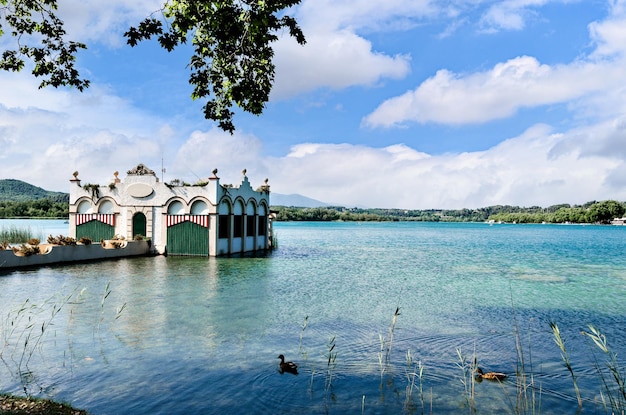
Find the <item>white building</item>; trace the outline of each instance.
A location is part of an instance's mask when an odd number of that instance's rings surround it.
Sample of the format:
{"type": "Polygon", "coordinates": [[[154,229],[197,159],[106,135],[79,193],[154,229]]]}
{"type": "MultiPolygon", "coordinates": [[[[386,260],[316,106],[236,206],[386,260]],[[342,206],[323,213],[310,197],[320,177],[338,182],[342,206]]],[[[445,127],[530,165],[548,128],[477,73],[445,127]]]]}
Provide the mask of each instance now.
{"type": "Polygon", "coordinates": [[[140,163],[136,168],[129,170],[123,181],[118,178],[117,171],[111,184],[103,186],[81,183],[77,171],[70,181],[70,235],[78,239],[84,236],[95,242],[112,239],[116,236],[132,239],[139,235],[150,239],[154,251],[161,254],[214,256],[270,249],[271,231],[269,188],[267,181],[256,190],[252,189],[244,169],[242,183],[237,187],[230,185],[221,185],[214,169],[212,176],[194,185],[174,185],[160,182],[154,172],[140,163]]]}

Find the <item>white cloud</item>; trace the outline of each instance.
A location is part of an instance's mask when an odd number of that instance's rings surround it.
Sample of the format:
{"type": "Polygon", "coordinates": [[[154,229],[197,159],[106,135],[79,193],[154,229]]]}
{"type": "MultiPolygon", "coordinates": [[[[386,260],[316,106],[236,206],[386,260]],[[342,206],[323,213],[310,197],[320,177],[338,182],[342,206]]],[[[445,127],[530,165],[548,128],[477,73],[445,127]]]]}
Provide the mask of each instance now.
{"type": "Polygon", "coordinates": [[[596,50],[592,55],[593,57],[620,56],[624,56],[626,51],[626,1],[613,1],[611,9],[611,14],[606,20],[598,22],[594,22],[589,25],[590,37],[597,46],[596,50]]]}
{"type": "Polygon", "coordinates": [[[305,28],[330,32],[338,29],[351,28],[356,31],[362,30],[371,31],[407,28],[409,20],[418,21],[426,17],[432,17],[441,13],[440,6],[430,0],[388,0],[384,2],[373,2],[369,0],[304,0],[298,8],[297,18],[305,28]]]}
{"type": "MultiPolygon", "coordinates": [[[[539,125],[486,151],[432,156],[418,152],[404,145],[376,148],[345,144],[302,144],[293,147],[291,153],[284,157],[273,161],[269,176],[275,192],[286,194],[299,193],[322,201],[350,206],[411,208],[419,209],[440,208],[474,208],[500,204],[548,206],[561,203],[583,203],[587,201],[611,198],[626,199],[626,188],[618,186],[619,174],[625,170],[624,164],[615,152],[616,135],[625,138],[625,123],[614,123],[558,134],[551,132],[549,127],[539,125]],[[609,146],[614,150],[601,153],[596,149],[609,146]]],[[[622,151],[626,153],[626,145],[621,144],[622,151]]]]}
{"type": "Polygon", "coordinates": [[[370,41],[361,34],[382,31],[402,31],[412,27],[427,17],[433,17],[443,11],[430,0],[390,0],[383,2],[373,2],[369,0],[306,0],[295,10],[298,21],[304,32],[307,41],[307,45],[301,46],[285,35],[276,45],[276,80],[272,95],[273,99],[283,99],[320,88],[342,89],[354,86],[374,86],[387,79],[400,79],[406,77],[410,71],[410,56],[401,54],[391,55],[375,49],[370,41]]]}
{"type": "Polygon", "coordinates": [[[64,22],[68,36],[73,39],[88,43],[99,42],[112,46],[119,46],[126,43],[122,35],[132,25],[136,25],[154,12],[158,11],[163,5],[163,0],[135,0],[131,2],[123,0],[112,0],[105,2],[94,0],[64,0],[59,3],[59,16],[64,22]]]}
{"type": "Polygon", "coordinates": [[[4,174],[53,190],[64,191],[63,179],[70,178],[73,171],[89,171],[93,182],[107,183],[115,170],[129,168],[137,164],[138,154],[145,162],[159,160],[163,151],[162,128],[165,123],[154,119],[119,98],[96,86],[81,94],[73,90],[37,89],[37,80],[27,73],[4,74],[0,79],[0,89],[3,93],[0,103],[0,125],[2,148],[0,159],[4,174]]]}
{"type": "Polygon", "coordinates": [[[246,169],[252,186],[257,188],[267,176],[273,192],[285,194],[298,193],[324,201],[349,206],[416,208],[469,208],[500,204],[548,206],[559,203],[578,203],[609,198],[626,200],[623,174],[626,169],[623,159],[626,154],[626,121],[621,117],[593,126],[556,133],[546,126],[537,126],[486,151],[456,154],[430,155],[400,143],[379,148],[350,144],[303,143],[295,145],[283,157],[268,157],[264,153],[261,137],[237,131],[233,136],[216,129],[192,132],[181,145],[168,145],[179,133],[175,127],[162,122],[158,123],[114,97],[105,95],[88,98],[92,105],[84,108],[72,92],[58,95],[40,101],[44,109],[21,106],[0,106],[0,139],[3,149],[0,158],[5,174],[53,190],[65,191],[72,172],[77,169],[83,182],[107,184],[117,169],[123,178],[126,171],[141,162],[158,172],[161,157],[165,155],[166,179],[179,178],[191,182],[207,177],[215,167],[223,183],[240,184],[241,170],[246,169]],[[137,134],[150,123],[154,123],[149,133],[137,134]],[[96,115],[101,112],[108,113],[100,122],[96,115]]]}
{"type": "Polygon", "coordinates": [[[284,40],[276,45],[276,81],[272,92],[273,98],[286,98],[322,87],[334,89],[341,89],[357,85],[371,86],[386,78],[398,79],[406,76],[410,69],[408,56],[397,55],[391,56],[373,51],[370,42],[346,30],[336,32],[315,34],[308,36],[307,45],[301,46],[292,40],[284,40]]]}
{"type": "Polygon", "coordinates": [[[590,93],[614,88],[622,85],[626,78],[626,74],[615,64],[575,62],[569,65],[550,66],[539,63],[534,57],[522,56],[496,65],[488,71],[464,75],[455,74],[446,70],[440,70],[432,77],[423,82],[418,88],[384,102],[364,119],[364,125],[371,127],[385,127],[396,126],[408,121],[453,124],[479,123],[509,117],[521,108],[560,103],[575,99],[590,93]]]}
{"type": "Polygon", "coordinates": [[[493,32],[501,30],[521,30],[525,28],[528,19],[537,15],[533,9],[541,7],[550,2],[565,3],[569,0],[508,0],[497,2],[489,7],[482,16],[479,24],[485,32],[493,32]]]}
{"type": "MultiPolygon", "coordinates": [[[[593,103],[597,102],[605,112],[604,117],[617,115],[623,106],[623,99],[616,97],[620,104],[609,106],[597,96],[614,95],[616,90],[622,90],[626,80],[626,72],[622,70],[626,62],[626,14],[614,13],[605,20],[590,25],[590,36],[598,48],[589,56],[566,64],[547,65],[530,56],[520,56],[498,64],[486,71],[473,73],[456,73],[443,69],[423,82],[415,89],[385,101],[363,119],[363,125],[370,127],[383,127],[400,126],[408,122],[454,124],[480,123],[512,116],[520,109],[555,104],[569,103],[571,109],[581,109],[581,116],[593,114],[599,116],[603,111],[594,110],[593,103]]],[[[505,2],[509,6],[526,6],[531,3],[539,5],[541,1],[505,2]]],[[[616,6],[612,10],[622,10],[616,6]]]]}
{"type": "MultiPolygon", "coordinates": [[[[564,65],[546,65],[529,56],[518,56],[479,73],[455,73],[443,69],[410,92],[385,102],[363,122],[371,126],[398,125],[409,122],[474,123],[510,116],[521,108],[564,103],[580,117],[599,119],[598,124],[555,132],[549,126],[538,125],[485,151],[431,155],[389,138],[387,146],[381,148],[355,144],[298,143],[274,158],[266,156],[262,139],[272,131],[249,133],[238,131],[232,136],[214,128],[183,134],[184,121],[154,117],[97,83],[84,94],[71,90],[37,89],[37,80],[27,73],[0,75],[0,160],[4,174],[53,190],[66,191],[71,172],[79,170],[82,181],[106,184],[116,170],[123,174],[140,162],[158,172],[162,156],[167,167],[166,180],[177,178],[192,182],[205,177],[216,167],[223,183],[238,184],[244,167],[254,188],[267,177],[274,193],[299,193],[327,202],[351,206],[415,208],[470,208],[495,204],[548,205],[559,203],[578,203],[609,198],[625,200],[626,110],[623,54],[626,35],[620,11],[624,2],[613,2],[612,16],[589,27],[597,49],[589,58],[564,65]]],[[[277,46],[278,75],[276,93],[284,97],[321,87],[339,89],[357,85],[378,86],[386,80],[408,76],[410,57],[378,51],[364,33],[390,29],[400,19],[397,29],[402,30],[425,16],[454,12],[437,10],[426,2],[393,0],[380,5],[368,0],[342,1],[305,1],[300,12],[309,28],[307,48],[282,40],[277,46]]],[[[127,21],[144,18],[156,3],[148,1],[131,5],[116,0],[110,10],[96,1],[81,3],[73,0],[66,3],[76,6],[69,18],[73,32],[114,45],[127,21]],[[129,15],[120,19],[117,13],[128,9],[129,15]]],[[[522,10],[534,7],[531,1],[505,2],[522,10]]]]}
{"type": "Polygon", "coordinates": [[[232,135],[216,128],[206,131],[195,131],[190,136],[180,147],[174,158],[168,166],[168,176],[172,178],[178,178],[186,181],[193,182],[209,177],[214,168],[218,168],[218,177],[222,178],[222,183],[239,184],[241,177],[241,171],[246,169],[251,182],[258,180],[258,184],[250,183],[255,187],[262,184],[267,172],[261,154],[263,148],[262,143],[257,137],[237,131],[232,135]]]}

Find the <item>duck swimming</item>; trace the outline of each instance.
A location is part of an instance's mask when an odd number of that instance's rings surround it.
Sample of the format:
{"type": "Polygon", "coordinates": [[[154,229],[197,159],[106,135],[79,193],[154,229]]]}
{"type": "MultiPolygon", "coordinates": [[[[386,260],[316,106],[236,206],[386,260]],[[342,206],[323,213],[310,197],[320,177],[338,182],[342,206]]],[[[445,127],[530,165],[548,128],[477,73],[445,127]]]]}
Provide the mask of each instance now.
{"type": "Polygon", "coordinates": [[[293,362],[289,361],[285,362],[284,357],[281,353],[278,357],[281,361],[279,365],[281,374],[286,373],[284,372],[291,373],[297,375],[298,373],[297,369],[297,365],[293,362]]]}
{"type": "Polygon", "coordinates": [[[485,373],[479,368],[476,369],[477,376],[477,380],[479,380],[479,381],[483,379],[494,381],[503,381],[507,376],[506,374],[498,372],[489,372],[485,373]]]}

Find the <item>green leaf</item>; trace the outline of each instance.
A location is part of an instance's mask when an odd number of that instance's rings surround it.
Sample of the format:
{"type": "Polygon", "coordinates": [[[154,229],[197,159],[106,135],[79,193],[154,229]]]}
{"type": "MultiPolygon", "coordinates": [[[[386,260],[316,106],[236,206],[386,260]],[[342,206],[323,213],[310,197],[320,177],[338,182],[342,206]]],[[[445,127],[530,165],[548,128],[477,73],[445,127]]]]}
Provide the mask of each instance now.
{"type": "Polygon", "coordinates": [[[233,133],[235,129],[233,121],[234,113],[232,108],[236,106],[247,112],[257,115],[262,113],[269,98],[274,79],[275,67],[273,61],[272,43],[278,39],[278,32],[285,29],[301,44],[305,44],[305,38],[295,19],[284,14],[287,8],[297,4],[301,0],[245,0],[198,1],[188,0],[171,0],[166,2],[160,13],[159,20],[151,15],[136,27],[131,27],[125,34],[128,45],[135,46],[140,42],[156,36],[161,47],[170,51],[190,39],[194,49],[189,61],[190,74],[189,81],[193,88],[192,99],[206,99],[204,117],[217,122],[220,128],[233,133]]]}

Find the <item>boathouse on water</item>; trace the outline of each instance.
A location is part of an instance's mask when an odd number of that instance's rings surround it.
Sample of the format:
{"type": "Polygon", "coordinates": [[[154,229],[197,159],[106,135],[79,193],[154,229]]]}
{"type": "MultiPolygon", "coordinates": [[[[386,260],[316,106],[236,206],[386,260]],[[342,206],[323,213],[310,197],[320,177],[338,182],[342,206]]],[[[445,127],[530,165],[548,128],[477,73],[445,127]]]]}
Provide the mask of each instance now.
{"type": "Polygon", "coordinates": [[[173,255],[217,256],[270,249],[272,226],[270,215],[269,186],[266,182],[256,190],[252,189],[244,169],[242,183],[238,186],[221,184],[216,170],[207,178],[194,185],[162,183],[152,170],[140,164],[127,172],[125,180],[120,180],[116,171],[110,185],[101,186],[86,183],[82,185],[76,171],[70,182],[69,235],[77,239],[87,237],[96,242],[113,239],[118,235],[130,240],[139,235],[150,239],[155,253],[173,255]]]}

